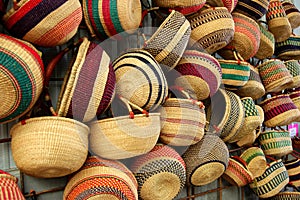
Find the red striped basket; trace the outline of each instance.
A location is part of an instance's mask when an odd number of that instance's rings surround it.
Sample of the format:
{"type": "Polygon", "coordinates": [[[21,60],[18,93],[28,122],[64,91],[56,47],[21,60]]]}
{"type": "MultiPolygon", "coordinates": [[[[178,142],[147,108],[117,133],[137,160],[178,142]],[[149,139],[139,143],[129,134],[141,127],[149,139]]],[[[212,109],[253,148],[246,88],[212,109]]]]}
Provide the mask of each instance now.
{"type": "Polygon", "coordinates": [[[22,0],[17,3],[16,0],[14,0],[14,5],[3,17],[3,23],[6,28],[13,36],[30,42],[38,46],[51,47],[67,43],[76,33],[81,22],[82,18],[82,8],[79,0],[22,0]]]}
{"type": "Polygon", "coordinates": [[[161,8],[164,8],[173,9],[177,11],[183,13],[181,14],[188,15],[196,12],[199,10],[205,5],[206,1],[207,0],[154,0],[153,2],[153,6],[157,6],[161,8]]]}
{"type": "Polygon", "coordinates": [[[2,170],[0,170],[0,199],[7,200],[25,200],[25,198],[20,189],[17,183],[18,183],[18,179],[10,174],[2,170]]]}

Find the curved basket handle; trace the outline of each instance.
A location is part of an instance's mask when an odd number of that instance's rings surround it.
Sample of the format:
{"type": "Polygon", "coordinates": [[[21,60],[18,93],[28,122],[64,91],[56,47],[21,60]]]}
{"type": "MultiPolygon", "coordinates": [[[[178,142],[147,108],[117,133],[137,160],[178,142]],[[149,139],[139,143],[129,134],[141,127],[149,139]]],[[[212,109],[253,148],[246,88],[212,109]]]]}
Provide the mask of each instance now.
{"type": "Polygon", "coordinates": [[[134,119],[134,112],[132,111],[132,107],[138,110],[143,114],[145,114],[146,117],[149,117],[149,113],[145,110],[141,108],[137,105],[133,103],[121,96],[119,96],[119,98],[126,106],[129,112],[129,118],[134,119]]]}
{"type": "Polygon", "coordinates": [[[190,94],[184,90],[185,89],[181,87],[176,85],[172,85],[174,86],[170,86],[169,89],[171,89],[181,92],[181,95],[182,93],[184,97],[185,95],[185,98],[189,100],[194,104],[198,105],[201,109],[204,109],[205,107],[203,103],[203,102],[196,100],[190,97],[190,94]]]}
{"type": "Polygon", "coordinates": [[[231,156],[231,158],[237,161],[241,164],[248,170],[248,163],[247,165],[246,161],[244,161],[241,157],[237,156],[231,156]]]}

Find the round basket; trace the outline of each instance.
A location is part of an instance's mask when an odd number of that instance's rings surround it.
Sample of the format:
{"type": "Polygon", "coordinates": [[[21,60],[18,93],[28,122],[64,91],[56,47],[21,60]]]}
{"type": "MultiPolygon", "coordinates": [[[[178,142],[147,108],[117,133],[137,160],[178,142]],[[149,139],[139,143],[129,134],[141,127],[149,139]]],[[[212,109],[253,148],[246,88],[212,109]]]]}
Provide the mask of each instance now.
{"type": "Polygon", "coordinates": [[[300,199],[300,192],[290,191],[284,191],[282,192],[281,192],[274,196],[269,199],[271,200],[296,200],[300,199]]]}
{"type": "Polygon", "coordinates": [[[271,58],[273,55],[275,51],[275,40],[274,36],[265,26],[260,23],[262,22],[258,22],[258,23],[260,30],[260,41],[259,48],[257,52],[254,56],[254,57],[262,60],[267,58],[271,58]]]}
{"type": "Polygon", "coordinates": [[[289,93],[289,95],[295,106],[300,110],[300,90],[298,89],[296,89],[289,93]]]}
{"type": "Polygon", "coordinates": [[[284,61],[285,66],[286,66],[293,78],[292,79],[292,83],[289,84],[287,88],[288,89],[296,88],[300,86],[300,64],[298,60],[286,60],[288,61],[284,61]]]}
{"type": "Polygon", "coordinates": [[[240,158],[244,160],[247,164],[247,167],[248,169],[252,174],[254,178],[261,176],[265,171],[267,167],[267,163],[265,155],[262,149],[258,147],[250,147],[243,151],[243,152],[240,156],[240,158]]]}
{"type": "Polygon", "coordinates": [[[266,92],[257,68],[256,68],[252,65],[250,65],[250,73],[249,78],[245,85],[241,87],[234,91],[235,93],[241,97],[250,97],[254,100],[256,100],[264,96],[266,92]]]}
{"type": "Polygon", "coordinates": [[[180,155],[172,148],[166,145],[165,145],[159,143],[148,153],[135,158],[134,159],[130,168],[136,178],[138,183],[138,187],[139,197],[144,200],[153,200],[170,199],[174,199],[179,193],[183,188],[186,181],[186,166],[184,161],[180,155]]]}
{"type": "Polygon", "coordinates": [[[267,12],[270,0],[238,0],[238,2],[234,11],[241,13],[249,17],[255,19],[253,20],[258,20],[264,16],[267,12]]]}
{"type": "Polygon", "coordinates": [[[14,6],[3,16],[2,20],[5,27],[13,36],[27,41],[38,46],[53,47],[67,43],[76,33],[82,20],[82,8],[79,0],[58,0],[54,2],[47,0],[22,0],[17,3],[14,0],[14,6]]]}
{"type": "Polygon", "coordinates": [[[291,138],[289,132],[290,131],[280,130],[269,130],[267,131],[263,131],[258,138],[260,144],[263,151],[265,155],[282,157],[292,152],[293,150],[291,138]]]}
{"type": "Polygon", "coordinates": [[[287,88],[290,83],[292,82],[292,76],[282,60],[276,59],[268,59],[263,62],[257,66],[261,79],[267,93],[274,92],[279,92],[287,88]]]}
{"type": "Polygon", "coordinates": [[[254,131],[249,132],[236,142],[236,144],[240,147],[247,147],[252,146],[256,139],[256,136],[257,130],[252,130],[254,131]]]}
{"type": "Polygon", "coordinates": [[[299,187],[300,185],[300,159],[298,158],[293,158],[293,159],[285,161],[284,164],[287,170],[289,177],[290,184],[291,184],[296,187],[299,187]]]}
{"type": "Polygon", "coordinates": [[[268,29],[274,36],[276,42],[282,42],[288,39],[292,33],[292,29],[284,9],[280,0],[270,0],[270,1],[266,15],[266,20],[268,25],[268,29]]]}
{"type": "Polygon", "coordinates": [[[168,94],[168,85],[164,74],[160,66],[150,53],[144,50],[138,49],[133,49],[119,56],[112,64],[115,72],[116,78],[116,93],[127,99],[131,102],[146,110],[154,110],[163,104],[168,94]]]}
{"type": "Polygon", "coordinates": [[[237,4],[238,0],[206,0],[206,4],[207,4],[214,7],[226,7],[230,13],[234,10],[237,4]]]}
{"type": "Polygon", "coordinates": [[[0,123],[7,123],[17,119],[25,115],[34,105],[37,101],[43,89],[44,77],[44,67],[43,62],[39,53],[33,46],[20,40],[14,38],[8,35],[0,34],[0,91],[1,89],[0,98],[2,101],[0,105],[0,123]]]}
{"type": "Polygon", "coordinates": [[[157,61],[163,68],[170,70],[176,66],[180,60],[188,44],[189,39],[191,34],[191,26],[189,22],[184,15],[177,11],[173,10],[167,17],[160,25],[151,37],[147,40],[145,42],[143,49],[149,52],[157,61]]]}
{"type": "Polygon", "coordinates": [[[275,50],[274,55],[276,55],[279,59],[284,60],[299,60],[300,58],[300,36],[296,35],[290,35],[290,37],[285,40],[281,42],[276,42],[275,45],[275,50]]]}
{"type": "Polygon", "coordinates": [[[184,153],[182,156],[186,164],[187,170],[187,185],[198,186],[206,185],[214,181],[220,177],[225,171],[228,165],[229,159],[229,153],[228,149],[226,145],[216,134],[206,133],[200,142],[190,146],[184,153]]]}
{"type": "Polygon", "coordinates": [[[140,0],[117,0],[113,1],[107,0],[83,0],[82,3],[83,14],[85,23],[87,26],[92,37],[97,37],[101,39],[111,38],[118,39],[122,38],[118,34],[122,34],[126,33],[130,34],[134,32],[139,26],[141,22],[142,18],[142,6],[140,0]]]}
{"type": "Polygon", "coordinates": [[[282,5],[284,9],[290,24],[292,29],[295,29],[299,27],[300,25],[300,14],[299,9],[295,6],[294,2],[293,4],[290,0],[283,0],[282,3],[282,5]]]}
{"type": "Polygon", "coordinates": [[[0,170],[0,189],[1,187],[0,195],[0,199],[6,200],[12,199],[21,200],[25,200],[25,198],[21,190],[18,185],[18,179],[10,174],[4,171],[0,170]]]}
{"type": "Polygon", "coordinates": [[[180,76],[175,78],[175,85],[182,87],[185,91],[189,91],[192,93],[191,96],[193,99],[203,100],[214,95],[217,91],[221,84],[222,80],[222,74],[221,67],[217,59],[210,55],[196,50],[186,50],[183,55],[182,58],[178,64],[174,69],[180,73],[180,76]]]}
{"type": "Polygon", "coordinates": [[[137,181],[132,173],[125,165],[118,161],[107,160],[99,157],[93,156],[89,156],[86,160],[82,168],[74,174],[72,176],[68,181],[66,186],[64,190],[63,197],[64,200],[85,199],[89,200],[96,199],[123,200],[123,199],[138,200],[137,181]]]}
{"type": "Polygon", "coordinates": [[[14,125],[10,130],[10,134],[12,138],[11,144],[12,154],[17,167],[23,172],[31,176],[43,178],[50,178],[66,176],[78,170],[83,165],[88,153],[88,142],[89,128],[84,124],[75,120],[62,117],[48,116],[44,117],[38,117],[24,120],[14,125]]]}
{"type": "Polygon", "coordinates": [[[211,54],[224,47],[233,39],[234,31],[235,27],[234,26],[234,22],[231,14],[226,7],[209,7],[193,15],[187,17],[191,25],[191,36],[189,40],[189,46],[200,50],[204,49],[206,53],[211,54]]]}
{"type": "Polygon", "coordinates": [[[180,0],[182,1],[174,0],[153,0],[153,6],[157,6],[161,8],[164,8],[173,9],[185,15],[188,15],[196,12],[202,8],[205,5],[206,1],[207,0],[180,0]]]}

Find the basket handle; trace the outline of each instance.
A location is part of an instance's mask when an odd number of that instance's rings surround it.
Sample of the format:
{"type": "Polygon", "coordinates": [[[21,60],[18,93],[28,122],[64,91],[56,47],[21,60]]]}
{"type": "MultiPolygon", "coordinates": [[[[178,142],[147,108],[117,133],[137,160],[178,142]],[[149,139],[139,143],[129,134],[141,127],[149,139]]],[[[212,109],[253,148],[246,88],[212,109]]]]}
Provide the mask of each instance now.
{"type": "Polygon", "coordinates": [[[145,110],[141,108],[137,105],[131,102],[123,97],[119,95],[120,96],[118,96],[121,101],[125,104],[129,112],[129,117],[130,119],[134,119],[134,112],[132,111],[132,107],[138,110],[147,117],[149,117],[149,113],[145,110]]]}
{"type": "Polygon", "coordinates": [[[231,158],[239,162],[240,163],[248,170],[248,165],[245,160],[244,161],[241,157],[237,156],[231,156],[231,158]]]}
{"type": "Polygon", "coordinates": [[[169,89],[171,89],[181,92],[181,95],[182,93],[185,97],[186,98],[192,102],[192,103],[197,105],[202,109],[206,108],[205,107],[203,103],[203,102],[196,100],[190,97],[189,93],[184,90],[185,89],[181,87],[176,85],[172,85],[174,86],[170,86],[169,89]]]}

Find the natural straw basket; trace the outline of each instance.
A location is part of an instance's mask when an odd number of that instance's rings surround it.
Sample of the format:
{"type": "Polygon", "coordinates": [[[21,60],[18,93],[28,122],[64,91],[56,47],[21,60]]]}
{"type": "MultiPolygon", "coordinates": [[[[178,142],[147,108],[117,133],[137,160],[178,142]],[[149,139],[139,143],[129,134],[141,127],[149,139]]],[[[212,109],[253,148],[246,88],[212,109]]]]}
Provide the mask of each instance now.
{"type": "Polygon", "coordinates": [[[263,151],[265,155],[282,157],[283,156],[287,155],[293,151],[292,142],[290,136],[289,131],[281,130],[266,130],[268,131],[263,131],[258,138],[260,144],[263,151]]]}
{"type": "Polygon", "coordinates": [[[89,156],[80,170],[73,174],[68,181],[63,194],[63,200],[85,199],[89,200],[96,199],[123,200],[123,199],[134,200],[138,199],[137,185],[137,181],[132,173],[125,165],[118,161],[108,160],[99,157],[93,156],[89,156]]]}
{"type": "Polygon", "coordinates": [[[134,159],[130,168],[136,178],[138,182],[138,187],[139,197],[144,200],[153,200],[170,199],[174,199],[179,193],[183,188],[186,181],[186,166],[184,161],[180,155],[172,148],[166,145],[158,143],[149,153],[139,156],[134,159]]]}
{"type": "Polygon", "coordinates": [[[124,159],[134,157],[149,152],[155,145],[158,139],[161,130],[160,119],[160,113],[148,113],[147,111],[143,110],[136,105],[130,102],[124,98],[120,97],[121,101],[126,105],[129,113],[129,115],[125,116],[121,116],[103,119],[96,121],[92,122],[89,124],[91,131],[89,139],[90,148],[91,152],[95,154],[104,158],[111,159],[124,159]],[[136,114],[136,115],[132,112],[131,107],[139,110],[144,114],[136,114]]]}
{"type": "Polygon", "coordinates": [[[79,0],[58,0],[54,1],[44,0],[22,0],[17,3],[17,0],[14,0],[14,5],[2,18],[5,28],[14,36],[32,43],[39,46],[52,47],[67,43],[76,33],[82,20],[82,8],[79,0]]]}
{"type": "Polygon", "coordinates": [[[198,48],[200,50],[204,49],[206,53],[211,54],[224,47],[233,39],[234,31],[234,22],[231,13],[224,7],[209,7],[196,13],[192,15],[186,17],[191,24],[191,30],[192,28],[191,36],[189,40],[189,46],[194,48],[198,48]]]}
{"type": "Polygon", "coordinates": [[[168,94],[168,85],[164,74],[161,67],[151,54],[144,50],[140,49],[132,49],[124,53],[114,60],[112,64],[115,72],[116,78],[116,93],[120,95],[128,100],[133,103],[146,110],[154,110],[158,108],[162,104],[163,104],[168,94]]]}
{"type": "Polygon", "coordinates": [[[291,36],[284,41],[280,42],[275,42],[275,50],[274,55],[278,57],[279,59],[284,60],[293,60],[291,59],[299,60],[300,58],[300,36],[296,35],[289,35],[291,36]]]}
{"type": "Polygon", "coordinates": [[[268,29],[268,28],[263,25],[261,21],[258,22],[258,23],[260,30],[260,41],[259,48],[257,52],[254,56],[254,57],[262,60],[267,58],[271,58],[273,55],[275,51],[275,40],[274,36],[268,29]]]}
{"type": "Polygon", "coordinates": [[[300,192],[290,191],[283,191],[274,196],[268,199],[271,200],[299,200],[300,198],[300,192]]]}
{"type": "Polygon", "coordinates": [[[230,13],[234,10],[237,4],[238,0],[206,0],[206,4],[207,4],[214,7],[226,7],[230,13]]]}
{"type": "Polygon", "coordinates": [[[100,39],[104,39],[111,38],[118,39],[122,38],[118,34],[123,34],[125,33],[130,34],[134,32],[139,26],[141,22],[142,18],[142,6],[140,0],[116,0],[112,1],[108,0],[83,0],[82,3],[84,20],[92,37],[97,37],[100,39]]]}
{"type": "Polygon", "coordinates": [[[289,38],[292,33],[292,29],[284,9],[280,0],[270,0],[270,1],[266,15],[266,20],[268,25],[268,29],[274,36],[276,42],[282,42],[289,38]]]}
{"type": "Polygon", "coordinates": [[[25,42],[4,34],[0,34],[0,83],[0,91],[1,89],[0,97],[1,101],[0,108],[0,123],[8,123],[23,116],[31,110],[31,109],[37,101],[43,89],[44,77],[44,65],[40,55],[36,48],[25,42]]]}
{"type": "Polygon", "coordinates": [[[287,88],[288,89],[296,88],[300,87],[300,64],[298,60],[286,60],[288,61],[284,61],[285,66],[286,66],[293,78],[292,79],[292,83],[289,84],[287,88]]]}
{"type": "Polygon", "coordinates": [[[220,64],[216,58],[206,53],[195,50],[186,50],[177,66],[173,69],[179,72],[180,76],[175,78],[175,85],[182,87],[186,91],[192,92],[191,97],[195,99],[202,100],[212,96],[216,93],[220,86],[222,81],[222,73],[220,64]]]}
{"type": "Polygon", "coordinates": [[[299,27],[300,25],[300,14],[299,9],[295,6],[294,2],[293,4],[290,0],[283,0],[282,3],[282,5],[284,9],[291,26],[292,29],[295,29],[299,27]]]}
{"type": "Polygon", "coordinates": [[[225,171],[228,165],[229,159],[229,153],[228,149],[226,145],[217,135],[210,133],[206,133],[200,142],[190,146],[184,153],[182,156],[186,163],[187,169],[187,185],[198,186],[206,185],[214,181],[220,177],[225,171]]]}
{"type": "Polygon", "coordinates": [[[161,8],[173,9],[185,15],[188,15],[196,12],[202,8],[205,5],[206,1],[207,0],[180,0],[182,1],[174,0],[153,0],[153,6],[157,6],[161,8]]]}
{"type": "Polygon", "coordinates": [[[238,2],[234,11],[241,13],[245,15],[254,19],[254,20],[258,20],[264,16],[267,12],[270,0],[238,0],[238,2]]]}
{"type": "Polygon", "coordinates": [[[296,89],[290,92],[289,95],[291,99],[297,108],[300,110],[300,88],[296,89]]]}
{"type": "Polygon", "coordinates": [[[288,184],[289,180],[288,174],[286,169],[281,159],[274,161],[270,163],[264,173],[260,176],[254,179],[254,181],[249,185],[250,187],[257,196],[261,198],[266,198],[271,197],[277,194],[288,184]]]}
{"type": "Polygon", "coordinates": [[[149,52],[158,62],[164,68],[170,70],[174,68],[178,63],[186,48],[191,34],[191,26],[189,22],[184,15],[177,11],[173,10],[167,17],[160,25],[158,28],[150,38],[146,40],[143,49],[149,52]]]}
{"type": "Polygon", "coordinates": [[[18,179],[10,174],[4,171],[0,170],[0,189],[1,187],[0,194],[0,199],[7,200],[25,200],[25,198],[21,190],[18,185],[18,179]]]}

